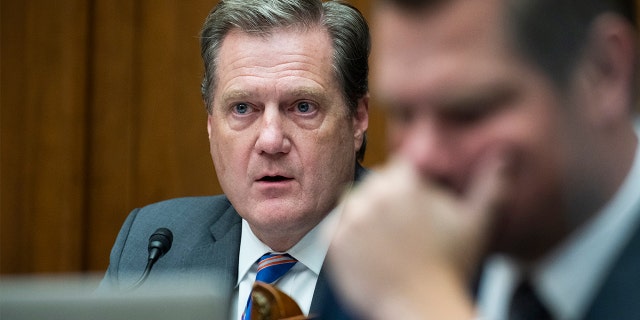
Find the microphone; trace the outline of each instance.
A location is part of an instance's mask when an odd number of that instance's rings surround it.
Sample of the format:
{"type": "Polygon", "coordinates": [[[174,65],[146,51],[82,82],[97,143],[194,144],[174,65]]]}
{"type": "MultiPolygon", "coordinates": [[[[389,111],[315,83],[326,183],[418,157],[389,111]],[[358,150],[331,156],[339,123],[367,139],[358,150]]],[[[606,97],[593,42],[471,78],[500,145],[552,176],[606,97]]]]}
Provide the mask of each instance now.
{"type": "Polygon", "coordinates": [[[128,290],[130,291],[136,289],[144,283],[148,276],[152,268],[156,261],[169,251],[172,245],[173,238],[173,234],[169,229],[165,228],[159,228],[149,237],[148,252],[149,252],[147,264],[143,273],[139,280],[128,290]]]}

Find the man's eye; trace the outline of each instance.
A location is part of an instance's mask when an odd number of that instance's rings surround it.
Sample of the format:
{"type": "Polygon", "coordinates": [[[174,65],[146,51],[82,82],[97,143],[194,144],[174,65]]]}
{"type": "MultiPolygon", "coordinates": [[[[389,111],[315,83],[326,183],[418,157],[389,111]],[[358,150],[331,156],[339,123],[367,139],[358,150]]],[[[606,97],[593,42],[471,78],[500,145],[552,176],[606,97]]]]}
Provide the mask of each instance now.
{"type": "Polygon", "coordinates": [[[389,110],[386,112],[387,116],[390,122],[400,123],[403,124],[407,124],[414,120],[416,115],[411,107],[397,107],[397,110],[389,110]]]}
{"type": "Polygon", "coordinates": [[[312,111],[313,111],[313,107],[307,102],[299,102],[296,106],[296,111],[303,113],[308,113],[312,111]]]}
{"type": "Polygon", "coordinates": [[[234,106],[234,112],[238,114],[247,114],[249,111],[250,113],[250,108],[247,104],[243,103],[239,103],[234,106]]]}
{"type": "Polygon", "coordinates": [[[472,107],[465,110],[461,110],[457,112],[451,112],[446,114],[446,119],[452,122],[463,124],[469,124],[473,123],[478,122],[484,118],[490,113],[491,109],[479,107],[472,107]]]}

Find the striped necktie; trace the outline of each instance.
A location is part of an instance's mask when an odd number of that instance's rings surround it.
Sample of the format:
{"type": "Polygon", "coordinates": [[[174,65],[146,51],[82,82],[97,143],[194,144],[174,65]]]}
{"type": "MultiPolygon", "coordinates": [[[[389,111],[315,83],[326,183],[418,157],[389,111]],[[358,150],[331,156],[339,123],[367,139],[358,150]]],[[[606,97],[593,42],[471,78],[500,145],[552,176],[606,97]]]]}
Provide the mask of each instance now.
{"type": "MultiPolygon", "coordinates": [[[[260,281],[268,284],[272,284],[282,277],[286,272],[290,270],[297,261],[288,254],[279,254],[267,253],[258,260],[258,270],[256,278],[256,281],[260,281]]],[[[246,307],[241,319],[244,320],[249,320],[251,315],[251,294],[249,296],[246,307]]]]}

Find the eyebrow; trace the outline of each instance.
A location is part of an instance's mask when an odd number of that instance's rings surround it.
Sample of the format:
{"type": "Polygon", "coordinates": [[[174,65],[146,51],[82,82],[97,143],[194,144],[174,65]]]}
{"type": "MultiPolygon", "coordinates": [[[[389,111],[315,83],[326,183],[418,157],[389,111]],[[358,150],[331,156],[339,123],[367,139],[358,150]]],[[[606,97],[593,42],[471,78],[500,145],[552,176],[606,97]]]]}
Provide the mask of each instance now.
{"type": "Polygon", "coordinates": [[[225,104],[230,101],[243,100],[245,100],[251,96],[250,93],[244,90],[230,90],[232,91],[228,91],[223,94],[220,100],[223,104],[225,104]]]}
{"type": "Polygon", "coordinates": [[[425,108],[437,112],[451,115],[463,112],[479,112],[488,107],[501,107],[516,97],[518,92],[518,87],[511,85],[504,85],[499,82],[494,83],[488,83],[473,87],[468,90],[458,90],[433,97],[418,97],[412,100],[399,100],[383,96],[379,98],[381,102],[378,107],[388,114],[402,110],[421,109],[425,108]]]}
{"type": "Polygon", "coordinates": [[[464,111],[469,111],[473,109],[491,107],[498,107],[514,98],[517,93],[517,89],[510,85],[489,84],[468,92],[465,92],[451,96],[439,103],[443,108],[442,109],[446,112],[454,113],[464,111]]]}
{"type": "Polygon", "coordinates": [[[307,87],[302,87],[300,88],[296,88],[287,94],[291,96],[296,98],[301,97],[310,97],[314,100],[318,101],[319,102],[324,102],[326,98],[326,92],[322,90],[319,90],[315,88],[307,87]]]}
{"type": "MultiPolygon", "coordinates": [[[[307,98],[318,101],[320,103],[326,102],[326,95],[327,95],[325,91],[310,87],[298,87],[284,93],[284,97],[303,98],[307,98]]],[[[234,90],[236,89],[225,92],[219,100],[224,104],[233,101],[241,101],[250,99],[253,95],[250,91],[244,90],[234,90]]]]}

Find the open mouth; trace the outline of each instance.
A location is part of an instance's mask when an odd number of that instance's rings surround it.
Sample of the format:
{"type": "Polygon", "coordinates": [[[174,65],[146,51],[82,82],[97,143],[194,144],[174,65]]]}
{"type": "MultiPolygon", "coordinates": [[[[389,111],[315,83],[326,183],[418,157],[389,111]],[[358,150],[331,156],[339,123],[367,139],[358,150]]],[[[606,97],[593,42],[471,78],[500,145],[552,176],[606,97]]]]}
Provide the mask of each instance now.
{"type": "Polygon", "coordinates": [[[276,175],[277,176],[265,176],[258,180],[258,181],[263,182],[281,182],[285,181],[292,180],[292,178],[276,175]]]}

